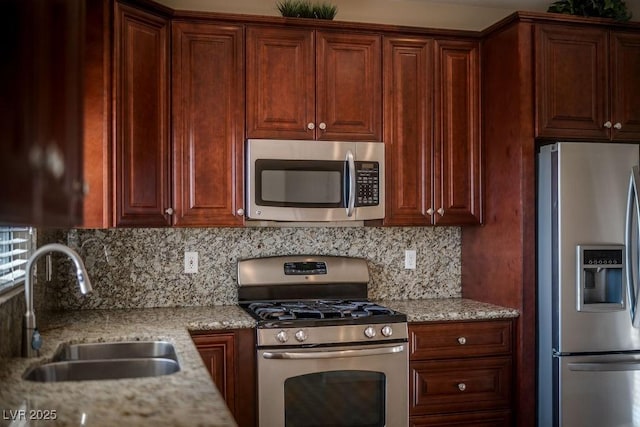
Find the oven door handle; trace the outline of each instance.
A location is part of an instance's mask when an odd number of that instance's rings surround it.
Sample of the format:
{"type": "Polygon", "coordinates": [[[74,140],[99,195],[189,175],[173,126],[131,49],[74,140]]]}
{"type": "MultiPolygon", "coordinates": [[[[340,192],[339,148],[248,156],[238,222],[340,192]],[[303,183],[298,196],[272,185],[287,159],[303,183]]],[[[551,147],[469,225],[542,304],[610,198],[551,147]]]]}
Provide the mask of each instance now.
{"type": "Polygon", "coordinates": [[[405,351],[405,345],[397,345],[399,346],[370,348],[366,349],[352,350],[324,351],[312,352],[297,352],[293,351],[283,352],[263,352],[263,359],[327,359],[353,357],[372,356],[399,353],[405,351]]]}

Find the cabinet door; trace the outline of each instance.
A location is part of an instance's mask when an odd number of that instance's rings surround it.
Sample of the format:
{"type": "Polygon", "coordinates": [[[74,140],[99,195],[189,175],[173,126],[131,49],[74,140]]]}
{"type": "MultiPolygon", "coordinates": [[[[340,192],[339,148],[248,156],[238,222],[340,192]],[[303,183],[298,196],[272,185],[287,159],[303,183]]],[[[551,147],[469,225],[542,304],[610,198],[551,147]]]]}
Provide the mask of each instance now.
{"type": "Polygon", "coordinates": [[[316,138],[326,140],[358,140],[381,141],[382,106],[381,45],[380,36],[342,33],[317,32],[316,73],[317,90],[316,115],[316,138]]]}
{"type": "Polygon", "coordinates": [[[479,124],[479,75],[478,46],[477,42],[455,41],[437,41],[435,63],[435,124],[434,165],[434,223],[439,225],[481,224],[481,168],[479,124]]]}
{"type": "Polygon", "coordinates": [[[603,125],[609,120],[608,101],[608,65],[607,31],[602,29],[551,25],[538,25],[536,29],[535,39],[536,121],[536,137],[546,138],[609,139],[609,130],[603,125]]]}
{"type": "Polygon", "coordinates": [[[385,225],[429,225],[433,216],[426,211],[432,206],[431,199],[432,190],[433,106],[433,42],[427,39],[417,38],[384,38],[384,132],[386,171],[386,202],[385,225]]]}
{"type": "Polygon", "coordinates": [[[0,42],[2,65],[0,69],[0,130],[2,137],[0,148],[0,222],[44,226],[73,226],[81,223],[82,139],[82,44],[84,26],[83,1],[50,0],[45,2],[30,0],[11,0],[3,4],[4,20],[0,42]]]}
{"type": "Polygon", "coordinates": [[[87,190],[83,202],[83,219],[82,226],[88,228],[103,228],[111,226],[113,218],[111,207],[111,128],[112,85],[111,64],[111,44],[110,27],[112,19],[113,8],[109,1],[101,0],[85,0],[86,26],[84,57],[84,109],[83,158],[84,182],[87,190]]]}
{"type": "Polygon", "coordinates": [[[640,34],[634,33],[612,32],[610,36],[611,46],[611,63],[612,77],[611,84],[612,96],[611,105],[612,111],[611,120],[614,124],[612,131],[612,139],[620,140],[640,141],[640,34]],[[621,129],[617,129],[619,124],[621,129]]]}
{"type": "Polygon", "coordinates": [[[116,100],[115,135],[116,175],[115,179],[116,211],[116,226],[156,226],[169,225],[172,217],[164,212],[170,205],[170,160],[168,130],[168,101],[169,97],[168,66],[168,19],[124,5],[116,3],[115,22],[115,70],[116,100]]]}
{"type": "Polygon", "coordinates": [[[219,391],[221,393],[231,412],[235,413],[235,360],[236,356],[234,347],[235,343],[235,336],[233,332],[219,333],[193,336],[193,340],[199,352],[202,359],[219,391]]]}
{"type": "Polygon", "coordinates": [[[256,393],[256,366],[255,329],[238,329],[212,332],[206,332],[191,336],[201,357],[219,391],[223,396],[239,427],[256,427],[257,404],[256,393]]]}
{"type": "Polygon", "coordinates": [[[254,138],[314,139],[315,131],[309,128],[315,125],[315,80],[314,33],[310,30],[257,27],[248,27],[246,31],[246,74],[247,96],[246,106],[247,122],[247,137],[254,138]]]}
{"type": "Polygon", "coordinates": [[[415,361],[410,363],[410,415],[419,415],[453,413],[473,411],[504,409],[510,408],[512,387],[511,388],[512,365],[511,356],[503,357],[460,359],[415,361]]]}
{"type": "Polygon", "coordinates": [[[173,124],[174,200],[174,225],[200,226],[205,225],[242,225],[243,215],[236,215],[236,210],[242,207],[244,101],[243,48],[243,27],[179,22],[173,24],[172,111],[173,124]]]}

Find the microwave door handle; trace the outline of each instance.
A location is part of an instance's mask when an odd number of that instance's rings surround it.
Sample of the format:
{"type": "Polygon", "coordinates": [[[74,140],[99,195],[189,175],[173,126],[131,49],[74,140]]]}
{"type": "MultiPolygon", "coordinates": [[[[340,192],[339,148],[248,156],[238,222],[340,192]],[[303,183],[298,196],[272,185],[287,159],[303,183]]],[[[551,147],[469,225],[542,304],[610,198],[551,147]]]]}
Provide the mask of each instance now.
{"type": "Polygon", "coordinates": [[[353,216],[355,205],[356,182],[356,178],[355,163],[353,154],[350,149],[346,155],[346,160],[348,164],[349,187],[348,198],[348,203],[346,213],[349,218],[353,216]]]}
{"type": "Polygon", "coordinates": [[[630,312],[632,324],[636,328],[640,327],[640,317],[638,312],[640,301],[637,294],[638,284],[637,272],[639,267],[638,263],[639,239],[638,233],[640,225],[640,205],[638,202],[638,189],[640,182],[640,171],[638,166],[634,166],[631,172],[629,184],[625,226],[625,246],[627,289],[629,294],[630,312]]]}

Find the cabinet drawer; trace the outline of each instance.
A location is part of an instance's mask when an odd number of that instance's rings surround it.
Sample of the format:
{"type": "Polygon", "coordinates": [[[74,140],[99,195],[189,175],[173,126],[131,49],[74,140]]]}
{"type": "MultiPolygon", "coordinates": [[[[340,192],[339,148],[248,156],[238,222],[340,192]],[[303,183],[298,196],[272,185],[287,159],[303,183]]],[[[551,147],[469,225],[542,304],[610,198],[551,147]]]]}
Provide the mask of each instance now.
{"type": "Polygon", "coordinates": [[[453,414],[415,417],[411,417],[409,425],[411,427],[501,427],[506,427],[511,426],[511,416],[510,411],[492,411],[488,412],[483,412],[463,414],[453,414]]]}
{"type": "Polygon", "coordinates": [[[510,356],[501,357],[410,362],[410,415],[477,411],[509,408],[511,401],[512,361],[510,356]]]}
{"type": "Polygon", "coordinates": [[[493,355],[508,354],[512,351],[512,323],[509,319],[502,321],[479,321],[409,324],[410,360],[493,355]]]}

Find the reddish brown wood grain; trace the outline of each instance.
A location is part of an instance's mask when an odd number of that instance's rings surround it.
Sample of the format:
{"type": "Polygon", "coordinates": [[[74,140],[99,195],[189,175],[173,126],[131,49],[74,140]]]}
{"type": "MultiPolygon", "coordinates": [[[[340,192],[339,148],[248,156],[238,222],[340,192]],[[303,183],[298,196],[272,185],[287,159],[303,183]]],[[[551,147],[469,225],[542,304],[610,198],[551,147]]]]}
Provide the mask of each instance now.
{"type": "Polygon", "coordinates": [[[235,212],[243,207],[244,87],[243,27],[235,25],[177,22],[172,27],[173,64],[172,72],[173,186],[174,225],[183,226],[243,225],[243,217],[235,212]]]}
{"type": "Polygon", "coordinates": [[[236,421],[240,427],[253,427],[257,425],[256,411],[257,405],[255,332],[253,329],[235,329],[237,330],[213,331],[204,331],[193,333],[192,338],[214,382],[223,396],[236,421]]]}
{"type": "Polygon", "coordinates": [[[611,74],[611,120],[613,124],[620,123],[621,129],[612,128],[612,140],[640,142],[640,77],[640,34],[631,32],[614,32],[610,32],[611,74]]]}
{"type": "Polygon", "coordinates": [[[384,132],[386,172],[385,225],[430,225],[432,216],[425,211],[433,206],[432,197],[433,115],[433,42],[430,38],[388,37],[384,41],[384,132]]]}
{"type": "Polygon", "coordinates": [[[171,216],[164,211],[171,206],[171,189],[169,121],[170,94],[169,77],[169,22],[167,18],[116,2],[114,21],[115,35],[114,73],[115,85],[115,220],[116,226],[162,226],[171,224],[171,216]]]}
{"type": "Polygon", "coordinates": [[[519,309],[520,315],[516,323],[515,344],[515,424],[519,426],[535,426],[535,371],[536,367],[535,238],[535,146],[533,128],[533,25],[529,23],[514,23],[487,36],[483,43],[482,62],[483,91],[482,95],[485,185],[484,225],[480,227],[468,227],[462,229],[462,296],[519,309]]]}
{"type": "Polygon", "coordinates": [[[435,48],[435,101],[434,190],[435,225],[470,225],[482,223],[481,178],[480,100],[479,47],[476,42],[453,40],[437,40],[435,48]]]}

